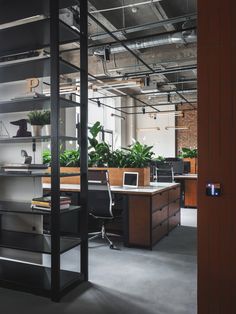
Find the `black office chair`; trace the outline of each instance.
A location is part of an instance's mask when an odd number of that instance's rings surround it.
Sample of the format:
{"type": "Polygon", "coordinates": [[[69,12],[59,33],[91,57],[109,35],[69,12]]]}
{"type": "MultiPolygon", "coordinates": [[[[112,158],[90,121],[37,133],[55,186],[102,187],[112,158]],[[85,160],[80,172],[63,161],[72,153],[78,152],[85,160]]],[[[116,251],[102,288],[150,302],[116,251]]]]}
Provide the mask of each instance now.
{"type": "Polygon", "coordinates": [[[165,166],[163,165],[162,164],[162,168],[157,168],[157,182],[174,182],[173,168],[171,167],[169,167],[171,166],[167,164],[165,166]]]}
{"type": "Polygon", "coordinates": [[[89,233],[93,236],[88,239],[92,240],[99,237],[108,241],[110,248],[112,249],[116,248],[113,243],[109,238],[105,228],[106,223],[110,222],[116,218],[113,212],[114,207],[114,203],[112,197],[109,181],[109,176],[107,170],[88,170],[88,201],[89,215],[101,222],[101,229],[99,232],[89,233]]]}

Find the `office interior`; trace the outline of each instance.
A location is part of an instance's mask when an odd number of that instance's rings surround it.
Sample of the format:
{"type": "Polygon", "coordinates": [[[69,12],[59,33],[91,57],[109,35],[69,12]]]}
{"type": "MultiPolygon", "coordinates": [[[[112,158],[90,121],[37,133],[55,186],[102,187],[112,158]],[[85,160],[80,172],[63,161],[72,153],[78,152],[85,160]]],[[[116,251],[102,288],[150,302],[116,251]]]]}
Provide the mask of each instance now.
{"type": "Polygon", "coordinates": [[[231,36],[223,36],[223,30],[212,34],[212,29],[226,22],[229,12],[232,25],[234,4],[229,0],[223,4],[218,1],[214,12],[218,13],[219,21],[211,15],[210,0],[115,0],[75,0],[7,1],[3,0],[0,15],[0,120],[0,144],[1,148],[0,195],[1,231],[0,238],[0,298],[5,313],[25,312],[70,313],[105,313],[192,314],[235,313],[231,294],[226,296],[227,291],[233,291],[234,281],[229,279],[233,252],[226,260],[221,257],[230,250],[230,245],[222,245],[234,235],[226,228],[234,214],[228,200],[233,193],[227,194],[231,176],[227,167],[235,168],[231,158],[220,155],[221,144],[226,150],[230,145],[224,138],[232,139],[234,112],[230,103],[234,97],[232,84],[226,88],[221,81],[222,41],[229,59],[224,62],[226,80],[234,64],[231,57],[234,47],[229,24],[225,23],[225,32],[231,36]],[[214,94],[217,88],[225,98],[225,115],[220,119],[221,103],[214,94]],[[227,199],[227,213],[219,226],[220,207],[227,199]],[[209,223],[213,207],[216,211],[215,225],[209,223]],[[214,171],[224,161],[226,173],[214,171]],[[216,111],[212,104],[219,104],[216,111]],[[217,237],[219,250],[214,242],[217,237]]]}

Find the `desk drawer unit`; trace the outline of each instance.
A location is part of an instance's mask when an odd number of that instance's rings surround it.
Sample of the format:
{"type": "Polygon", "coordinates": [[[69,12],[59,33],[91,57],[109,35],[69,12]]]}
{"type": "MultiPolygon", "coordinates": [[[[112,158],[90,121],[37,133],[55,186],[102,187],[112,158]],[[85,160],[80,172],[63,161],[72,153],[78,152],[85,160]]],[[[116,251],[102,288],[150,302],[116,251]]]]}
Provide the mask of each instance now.
{"type": "Polygon", "coordinates": [[[177,212],[173,215],[173,216],[169,218],[169,231],[170,231],[178,225],[180,224],[180,211],[179,211],[177,212]]]}
{"type": "Polygon", "coordinates": [[[129,219],[128,217],[129,225],[129,239],[128,241],[130,246],[149,247],[151,246],[151,240],[150,223],[151,219],[150,206],[150,201],[151,201],[149,196],[136,196],[133,195],[129,197],[129,219]]]}
{"type": "Polygon", "coordinates": [[[169,217],[173,216],[176,212],[180,210],[180,199],[176,199],[176,200],[171,202],[169,205],[169,217]]]}
{"type": "Polygon", "coordinates": [[[159,209],[152,213],[152,228],[154,228],[159,225],[161,225],[159,224],[168,218],[168,205],[165,206],[159,209]]]}
{"type": "Polygon", "coordinates": [[[156,244],[158,241],[166,235],[168,234],[168,222],[167,220],[163,222],[152,230],[152,245],[156,244]]]}
{"type": "Polygon", "coordinates": [[[169,191],[169,203],[174,202],[172,201],[176,201],[175,200],[180,198],[180,188],[179,186],[174,188],[170,190],[169,191]]]}
{"type": "Polygon", "coordinates": [[[154,212],[159,209],[167,205],[168,204],[168,200],[169,196],[168,195],[168,191],[163,191],[165,192],[159,193],[157,194],[152,197],[152,212],[154,212]]]}

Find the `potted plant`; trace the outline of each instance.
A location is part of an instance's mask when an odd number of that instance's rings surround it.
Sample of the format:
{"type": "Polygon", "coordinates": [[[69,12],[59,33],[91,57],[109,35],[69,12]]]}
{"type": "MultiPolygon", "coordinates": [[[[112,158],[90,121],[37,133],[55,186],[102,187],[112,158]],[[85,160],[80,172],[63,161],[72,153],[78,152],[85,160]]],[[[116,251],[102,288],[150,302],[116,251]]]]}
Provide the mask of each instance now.
{"type": "MultiPolygon", "coordinates": [[[[88,162],[90,168],[104,169],[105,168],[109,170],[109,176],[111,185],[122,185],[123,181],[123,172],[139,172],[139,185],[150,185],[150,169],[149,165],[154,154],[152,151],[152,146],[143,145],[139,142],[136,142],[127,149],[119,149],[112,151],[110,146],[104,142],[100,142],[96,139],[99,132],[101,131],[102,127],[98,121],[89,129],[90,133],[88,139],[89,143],[88,162]]],[[[77,150],[66,150],[60,153],[60,158],[61,172],[79,172],[80,156],[80,152],[78,148],[77,150]]],[[[81,178],[77,177],[72,177],[70,178],[62,178],[60,183],[72,183],[79,184],[81,178]]],[[[43,153],[43,162],[50,165],[51,155],[50,150],[43,153]]]]}
{"type": "Polygon", "coordinates": [[[45,120],[44,113],[43,111],[32,111],[28,113],[28,121],[31,125],[32,129],[32,135],[33,137],[42,136],[42,129],[45,124],[45,120]]]}
{"type": "Polygon", "coordinates": [[[44,130],[45,136],[51,136],[51,112],[48,110],[46,110],[43,112],[44,116],[44,130]]]}
{"type": "Polygon", "coordinates": [[[182,148],[179,155],[180,158],[183,158],[184,161],[186,161],[190,162],[190,173],[194,173],[193,174],[197,173],[197,161],[198,153],[197,148],[188,148],[184,147],[186,148],[182,148]]]}

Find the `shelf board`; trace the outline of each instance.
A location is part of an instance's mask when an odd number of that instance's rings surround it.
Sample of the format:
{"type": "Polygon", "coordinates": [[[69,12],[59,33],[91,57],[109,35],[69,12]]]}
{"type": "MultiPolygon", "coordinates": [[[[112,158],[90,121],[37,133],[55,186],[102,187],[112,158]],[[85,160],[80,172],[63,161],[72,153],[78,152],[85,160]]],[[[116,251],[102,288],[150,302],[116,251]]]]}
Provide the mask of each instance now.
{"type": "MultiPolygon", "coordinates": [[[[16,81],[23,80],[27,79],[31,77],[38,77],[36,78],[45,77],[50,77],[50,57],[42,57],[38,58],[27,60],[29,59],[23,59],[23,61],[11,63],[0,63],[0,83],[3,83],[16,81]]],[[[79,68],[64,60],[60,58],[60,74],[68,74],[77,73],[81,70],[79,68]]]]}
{"type": "MultiPolygon", "coordinates": [[[[0,172],[0,177],[33,177],[31,178],[51,177],[51,174],[49,173],[32,173],[14,172],[0,172]]],[[[69,177],[80,176],[80,173],[60,173],[60,177],[69,177]]]]}
{"type": "MultiPolygon", "coordinates": [[[[28,233],[1,230],[0,235],[0,247],[5,248],[25,251],[37,253],[47,254],[51,254],[51,236],[47,235],[28,233]]],[[[60,253],[62,254],[66,252],[79,245],[80,245],[81,241],[79,238],[65,237],[60,237],[60,253]]]]}
{"type": "MultiPolygon", "coordinates": [[[[14,202],[4,201],[0,201],[0,214],[6,213],[9,214],[15,214],[44,215],[46,216],[51,215],[51,211],[47,211],[35,209],[31,209],[31,205],[30,203],[14,202]]],[[[68,209],[64,209],[60,210],[60,213],[63,214],[69,213],[73,211],[79,211],[81,208],[81,206],[77,206],[71,205],[68,209]]]]}
{"type": "MultiPolygon", "coordinates": [[[[0,136],[0,144],[11,143],[25,143],[42,142],[46,142],[51,141],[51,136],[41,136],[37,137],[25,137],[7,138],[1,138],[0,136]]],[[[78,141],[78,139],[77,137],[61,136],[59,138],[60,141],[78,141]]]]}
{"type": "MultiPolygon", "coordinates": [[[[5,42],[0,48],[0,57],[10,55],[41,49],[50,46],[50,18],[40,20],[36,21],[29,24],[24,24],[0,30],[0,42],[5,42]]],[[[72,42],[79,41],[79,33],[74,30],[69,26],[62,21],[59,21],[60,44],[64,44],[72,42]]]]}
{"type": "MultiPolygon", "coordinates": [[[[49,1],[47,0],[20,0],[22,1],[16,0],[1,0],[0,20],[0,24],[8,23],[17,20],[27,18],[33,16],[39,15],[43,15],[48,16],[49,14],[49,1]]],[[[64,8],[72,6],[78,4],[78,1],[74,0],[60,0],[59,3],[60,8],[64,8]]]]}
{"type": "MultiPolygon", "coordinates": [[[[5,260],[1,260],[0,275],[0,286],[11,289],[23,291],[49,297],[51,297],[51,269],[47,267],[39,266],[17,262],[5,260]]],[[[80,273],[69,271],[64,270],[60,270],[60,288],[61,294],[67,286],[78,284],[84,281],[83,275],[80,273]]]]}
{"type": "MultiPolygon", "coordinates": [[[[1,101],[0,104],[0,113],[6,113],[21,112],[48,109],[46,110],[50,109],[51,105],[51,98],[49,97],[34,97],[36,98],[28,99],[24,99],[24,98],[16,100],[6,101],[1,101]]],[[[80,104],[74,101],[67,99],[63,97],[60,97],[60,108],[69,108],[76,107],[80,106],[80,104]]]]}

